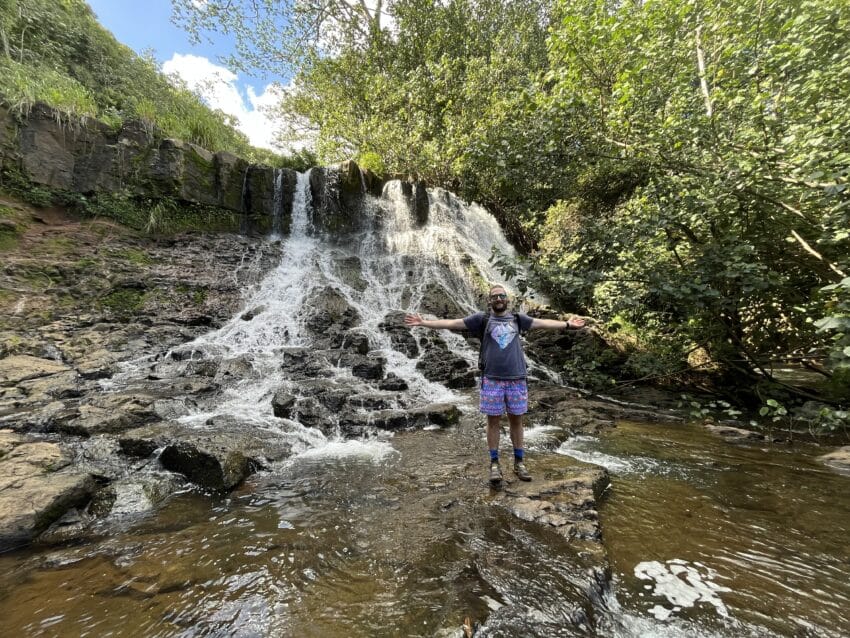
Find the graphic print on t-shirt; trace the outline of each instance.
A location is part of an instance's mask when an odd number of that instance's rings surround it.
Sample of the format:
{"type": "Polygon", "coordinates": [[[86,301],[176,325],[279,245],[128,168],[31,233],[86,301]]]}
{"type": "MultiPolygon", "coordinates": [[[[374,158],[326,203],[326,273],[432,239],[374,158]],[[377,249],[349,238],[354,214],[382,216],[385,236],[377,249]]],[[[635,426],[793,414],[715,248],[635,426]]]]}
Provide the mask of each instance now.
{"type": "Polygon", "coordinates": [[[517,333],[516,329],[512,322],[498,322],[500,323],[491,322],[492,327],[490,331],[491,336],[499,345],[500,349],[504,350],[514,339],[517,333]]]}

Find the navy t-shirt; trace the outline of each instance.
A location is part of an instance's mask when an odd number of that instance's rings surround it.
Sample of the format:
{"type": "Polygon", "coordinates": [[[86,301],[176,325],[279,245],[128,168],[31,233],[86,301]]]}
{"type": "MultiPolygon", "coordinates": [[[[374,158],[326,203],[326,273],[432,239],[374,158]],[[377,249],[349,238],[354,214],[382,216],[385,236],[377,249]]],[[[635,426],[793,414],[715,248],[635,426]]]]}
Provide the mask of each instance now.
{"type": "Polygon", "coordinates": [[[527,377],[527,371],[521,343],[517,329],[517,323],[521,332],[530,330],[533,319],[527,315],[518,312],[515,319],[513,314],[507,313],[502,316],[489,315],[489,323],[487,323],[488,313],[480,312],[463,318],[466,328],[475,335],[480,335],[486,323],[488,334],[484,335],[482,346],[485,364],[483,375],[489,378],[498,379],[521,379],[527,377]]]}

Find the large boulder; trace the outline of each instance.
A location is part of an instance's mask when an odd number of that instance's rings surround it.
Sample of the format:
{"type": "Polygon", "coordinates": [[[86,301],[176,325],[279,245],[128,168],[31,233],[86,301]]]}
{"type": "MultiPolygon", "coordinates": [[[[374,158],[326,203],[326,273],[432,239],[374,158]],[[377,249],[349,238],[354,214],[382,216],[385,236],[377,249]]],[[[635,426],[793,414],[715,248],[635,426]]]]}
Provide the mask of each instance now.
{"type": "Polygon", "coordinates": [[[88,473],[75,470],[69,467],[70,459],[56,444],[26,438],[6,430],[0,430],[0,552],[28,543],[69,510],[87,503],[96,488],[94,478],[88,473]]]}
{"type": "Polygon", "coordinates": [[[161,449],[159,460],[166,469],[182,474],[201,487],[217,491],[226,491],[235,487],[251,474],[273,462],[287,458],[291,453],[291,446],[283,437],[269,431],[244,425],[227,418],[212,418],[202,427],[191,427],[176,423],[161,423],[125,432],[118,441],[123,452],[131,456],[146,457],[161,449]]]}

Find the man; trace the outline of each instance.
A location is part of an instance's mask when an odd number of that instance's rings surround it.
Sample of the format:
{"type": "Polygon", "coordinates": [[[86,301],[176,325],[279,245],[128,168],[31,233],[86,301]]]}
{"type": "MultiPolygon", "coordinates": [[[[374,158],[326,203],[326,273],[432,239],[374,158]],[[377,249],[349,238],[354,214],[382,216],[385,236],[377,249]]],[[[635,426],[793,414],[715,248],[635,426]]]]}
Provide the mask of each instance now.
{"type": "Polygon", "coordinates": [[[513,314],[508,312],[508,296],[505,288],[495,284],[489,291],[490,313],[481,312],[459,319],[426,320],[417,314],[406,314],[405,324],[412,327],[419,326],[433,329],[466,330],[478,335],[483,333],[482,346],[483,369],[480,392],[480,411],[487,416],[487,442],[490,454],[490,483],[495,486],[500,485],[503,478],[499,462],[500,423],[502,415],[507,413],[514,453],[514,471],[519,480],[530,481],[531,477],[524,462],[523,433],[523,416],[527,411],[528,397],[526,365],[518,333],[537,328],[557,330],[571,328],[578,329],[585,326],[585,320],[575,318],[565,321],[534,318],[521,313],[513,314]]]}

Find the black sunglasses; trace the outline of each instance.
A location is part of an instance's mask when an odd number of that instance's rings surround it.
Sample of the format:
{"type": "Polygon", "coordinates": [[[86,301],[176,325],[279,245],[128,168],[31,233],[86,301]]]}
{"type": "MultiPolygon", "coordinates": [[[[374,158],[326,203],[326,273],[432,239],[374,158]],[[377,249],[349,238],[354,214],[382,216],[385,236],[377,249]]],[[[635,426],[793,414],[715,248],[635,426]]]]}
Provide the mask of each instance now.
{"type": "Polygon", "coordinates": [[[500,299],[503,300],[507,299],[507,294],[503,293],[499,293],[495,294],[491,294],[490,297],[491,300],[496,300],[500,299]]]}

